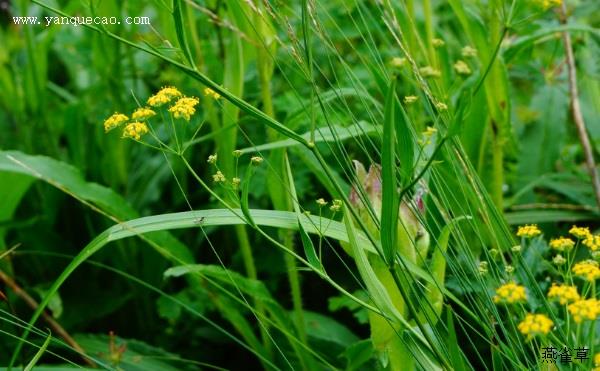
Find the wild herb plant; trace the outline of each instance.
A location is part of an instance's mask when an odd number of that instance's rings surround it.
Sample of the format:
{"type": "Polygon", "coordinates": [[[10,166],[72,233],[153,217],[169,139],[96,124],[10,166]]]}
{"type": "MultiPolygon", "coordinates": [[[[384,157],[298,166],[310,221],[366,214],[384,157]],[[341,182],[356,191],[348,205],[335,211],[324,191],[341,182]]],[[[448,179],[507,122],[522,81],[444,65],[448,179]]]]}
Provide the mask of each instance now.
{"type": "Polygon", "coordinates": [[[0,278],[4,284],[0,360],[11,368],[57,363],[73,369],[82,365],[113,369],[263,368],[268,369],[566,369],[599,367],[596,320],[600,314],[595,282],[600,277],[597,226],[600,189],[596,163],[600,133],[592,123],[599,110],[597,4],[591,1],[532,0],[450,1],[225,1],[86,2],[15,1],[10,14],[48,16],[149,14],[152,26],[82,25],[59,28],[6,25],[1,29],[0,79],[3,126],[0,159],[0,278]],[[571,364],[557,357],[567,349],[573,354],[571,364]],[[572,235],[546,241],[546,235],[572,235]]]}

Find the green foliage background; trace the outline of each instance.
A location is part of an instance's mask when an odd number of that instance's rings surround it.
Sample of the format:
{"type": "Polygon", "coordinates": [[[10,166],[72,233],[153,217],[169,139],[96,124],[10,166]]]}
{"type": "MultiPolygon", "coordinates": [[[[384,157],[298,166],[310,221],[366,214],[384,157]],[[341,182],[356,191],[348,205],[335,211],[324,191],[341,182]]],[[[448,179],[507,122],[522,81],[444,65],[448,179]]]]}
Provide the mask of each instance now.
{"type": "MultiPolygon", "coordinates": [[[[518,224],[539,223],[547,236],[564,234],[574,222],[597,228],[599,211],[571,114],[562,32],[570,32],[573,39],[582,110],[596,159],[600,159],[600,3],[592,0],[567,1],[568,23],[562,26],[558,8],[545,10],[535,1],[474,0],[374,1],[344,0],[264,1],[210,0],[100,1],[8,1],[0,28],[0,269],[37,301],[47,303],[50,313],[100,367],[128,369],[377,369],[394,366],[371,346],[368,306],[380,308],[353,248],[368,245],[370,266],[376,266],[375,253],[381,247],[382,261],[403,272],[411,298],[418,297],[422,286],[438,287],[444,304],[437,315],[426,308],[435,300],[415,305],[426,314],[395,334],[406,341],[405,353],[417,369],[527,369],[538,365],[537,353],[515,331],[501,330],[484,318],[503,319],[490,300],[495,285],[507,279],[500,263],[489,280],[479,278],[476,265],[494,248],[507,252],[516,243],[511,232],[518,224]],[[128,113],[166,84],[202,101],[184,136],[202,129],[182,156],[157,151],[122,138],[118,130],[105,134],[101,122],[115,111],[128,113]],[[357,225],[355,245],[347,221],[358,216],[347,201],[341,214],[318,208],[315,199],[345,199],[357,181],[352,160],[382,164],[383,217],[374,224],[376,244],[369,245],[369,226],[357,225]],[[406,200],[424,193],[425,213],[417,218],[433,238],[426,264],[410,268],[397,263],[399,188],[406,200]],[[152,26],[14,25],[12,16],[149,16],[152,26]],[[247,185],[238,200],[213,183],[209,154],[218,153],[220,169],[230,178],[237,170],[247,185]],[[427,126],[439,130],[433,144],[418,152],[427,126]],[[204,87],[223,88],[221,100],[213,101],[203,95],[204,87]],[[430,64],[440,71],[440,78],[427,78],[419,68],[430,64]],[[473,73],[460,76],[453,66],[464,59],[473,73]],[[250,168],[249,157],[258,154],[266,158],[262,167],[250,168]],[[478,51],[472,58],[460,53],[466,45],[478,51]],[[403,96],[418,96],[415,104],[404,104],[403,96]],[[238,165],[231,151],[244,151],[238,165]],[[196,175],[213,190],[212,194],[198,183],[196,175]],[[56,296],[47,295],[63,278],[56,296]],[[121,360],[117,345],[128,344],[121,360]],[[437,251],[442,274],[433,263],[437,251]],[[118,226],[133,219],[133,229],[118,226]],[[97,254],[76,257],[83,250],[97,254]],[[431,333],[431,342],[418,338],[431,333]],[[323,219],[329,226],[321,236],[323,219]]],[[[33,311],[6,285],[0,285],[0,365],[24,365],[41,353],[40,364],[86,364],[53,334],[46,348],[47,325],[40,319],[15,360],[13,356],[33,311]]],[[[538,288],[547,269],[532,262],[516,274],[538,288]]]]}

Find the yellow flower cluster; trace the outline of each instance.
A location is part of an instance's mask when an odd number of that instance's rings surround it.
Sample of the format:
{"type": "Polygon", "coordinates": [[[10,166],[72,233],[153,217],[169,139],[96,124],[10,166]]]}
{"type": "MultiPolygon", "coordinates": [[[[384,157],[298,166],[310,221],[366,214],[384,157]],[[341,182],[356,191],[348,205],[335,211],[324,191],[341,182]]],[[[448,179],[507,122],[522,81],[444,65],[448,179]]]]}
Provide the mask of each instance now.
{"type": "Polygon", "coordinates": [[[533,224],[531,225],[527,225],[521,226],[518,228],[517,235],[519,237],[532,238],[541,234],[541,232],[537,225],[533,224]]]}
{"type": "Polygon", "coordinates": [[[418,100],[418,96],[414,96],[412,95],[410,96],[405,96],[403,100],[405,104],[411,104],[417,101],[418,100]]]}
{"type": "Polygon", "coordinates": [[[571,234],[578,239],[586,239],[591,234],[588,227],[578,227],[574,225],[569,231],[570,235],[571,234]]]}
{"type": "Polygon", "coordinates": [[[444,40],[443,40],[439,38],[433,38],[432,41],[432,45],[434,48],[438,48],[444,46],[445,44],[444,40]]]}
{"type": "Polygon", "coordinates": [[[496,290],[496,294],[493,299],[495,303],[506,303],[511,304],[519,302],[527,301],[525,287],[517,284],[514,282],[510,282],[501,286],[496,290]]]}
{"type": "Polygon", "coordinates": [[[597,367],[593,370],[596,371],[600,370],[600,353],[596,353],[594,357],[594,366],[597,367]]]}
{"type": "Polygon", "coordinates": [[[131,122],[125,126],[123,133],[123,137],[128,137],[136,140],[140,140],[142,135],[148,133],[148,128],[146,124],[142,122],[131,122]]]}
{"type": "Polygon", "coordinates": [[[108,132],[113,129],[128,121],[129,119],[126,115],[116,112],[104,121],[104,126],[105,132],[108,132]]]}
{"type": "Polygon", "coordinates": [[[207,96],[211,97],[216,100],[217,100],[222,96],[212,89],[208,87],[204,89],[204,95],[207,96]]]}
{"type": "Polygon", "coordinates": [[[567,251],[571,250],[574,246],[575,242],[569,238],[559,237],[561,238],[552,239],[549,244],[550,247],[558,251],[567,251]]]}
{"type": "Polygon", "coordinates": [[[559,6],[562,4],[562,0],[537,0],[536,2],[545,9],[549,9],[553,7],[559,6]]]}
{"type": "Polygon", "coordinates": [[[158,107],[171,102],[173,98],[177,98],[182,96],[181,92],[177,89],[173,87],[163,87],[160,91],[153,95],[148,99],[147,104],[153,107],[158,107]]]}
{"type": "Polygon", "coordinates": [[[600,249],[600,235],[593,235],[589,234],[582,242],[583,244],[588,247],[591,251],[595,251],[599,249],[600,249]]]}
{"type": "Polygon", "coordinates": [[[213,181],[219,183],[225,182],[226,180],[225,176],[224,175],[221,171],[217,171],[213,176],[213,181]]]}
{"type": "Polygon", "coordinates": [[[475,57],[477,57],[477,49],[474,48],[470,46],[464,46],[461,51],[461,55],[466,58],[475,57]]]}
{"type": "Polygon", "coordinates": [[[574,286],[553,284],[548,293],[548,298],[551,300],[557,300],[561,305],[565,305],[571,302],[578,301],[580,297],[577,291],[577,287],[574,286]]]}
{"type": "Polygon", "coordinates": [[[592,260],[588,260],[577,263],[573,266],[572,271],[574,274],[583,278],[590,282],[600,278],[600,269],[597,262],[592,260]]]}
{"type": "Polygon", "coordinates": [[[191,117],[195,112],[195,107],[199,102],[198,98],[190,97],[182,97],[171,107],[169,108],[169,112],[171,112],[175,118],[182,118],[189,122],[191,117]]]}
{"type": "Polygon", "coordinates": [[[151,109],[147,107],[140,107],[133,112],[132,117],[133,120],[145,120],[152,117],[156,115],[156,113],[151,109]]]}
{"type": "Polygon", "coordinates": [[[461,60],[458,60],[453,66],[456,72],[461,75],[470,75],[472,72],[468,64],[465,62],[461,60]]]}
{"type": "Polygon", "coordinates": [[[584,320],[594,320],[600,316],[600,301],[596,299],[589,299],[585,300],[579,300],[568,306],[568,312],[572,315],[575,322],[579,323],[584,320]]]}
{"type": "Polygon", "coordinates": [[[529,313],[531,314],[527,314],[524,320],[518,324],[518,328],[521,333],[528,336],[533,336],[541,334],[544,335],[550,332],[554,324],[546,315],[540,314],[533,314],[529,313]]]}
{"type": "Polygon", "coordinates": [[[441,76],[441,72],[437,69],[436,69],[431,66],[427,66],[420,68],[419,71],[423,77],[428,78],[428,77],[437,78],[441,76]]]}

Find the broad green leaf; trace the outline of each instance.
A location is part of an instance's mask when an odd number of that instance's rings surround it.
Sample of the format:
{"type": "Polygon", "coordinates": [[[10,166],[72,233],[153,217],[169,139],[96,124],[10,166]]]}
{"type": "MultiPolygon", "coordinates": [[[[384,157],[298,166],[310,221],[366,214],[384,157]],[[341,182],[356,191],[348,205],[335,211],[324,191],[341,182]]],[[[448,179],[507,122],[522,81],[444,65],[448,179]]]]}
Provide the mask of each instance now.
{"type": "MultiPolygon", "coordinates": [[[[114,221],[120,221],[138,218],[137,212],[131,207],[127,201],[110,189],[96,183],[86,182],[79,170],[67,164],[45,156],[32,156],[16,151],[0,151],[0,177],[5,177],[7,173],[23,174],[43,181],[74,197],[79,201],[91,207],[114,221]]],[[[193,256],[186,246],[180,242],[167,232],[160,232],[148,237],[161,248],[159,252],[178,263],[185,262],[189,263],[193,262],[193,256]]],[[[8,180],[13,178],[3,178],[8,180]]]]}

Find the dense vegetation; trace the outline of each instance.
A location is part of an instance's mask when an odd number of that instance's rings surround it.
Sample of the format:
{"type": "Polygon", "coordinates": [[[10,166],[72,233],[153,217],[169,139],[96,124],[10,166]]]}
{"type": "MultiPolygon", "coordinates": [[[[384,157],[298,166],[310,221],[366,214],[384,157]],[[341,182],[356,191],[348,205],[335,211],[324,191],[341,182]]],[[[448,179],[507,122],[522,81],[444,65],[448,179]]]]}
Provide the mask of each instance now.
{"type": "Polygon", "coordinates": [[[596,162],[600,157],[600,3],[594,0],[377,0],[171,0],[133,1],[19,0],[0,3],[0,365],[14,368],[101,368],[130,370],[259,369],[436,370],[591,369],[600,365],[599,318],[600,310],[596,282],[600,277],[600,182],[596,162]],[[128,24],[127,17],[147,17],[151,24],[128,24]],[[20,16],[38,17],[40,24],[21,24],[20,16]],[[116,20],[122,24],[102,24],[101,18],[116,20]]]}

